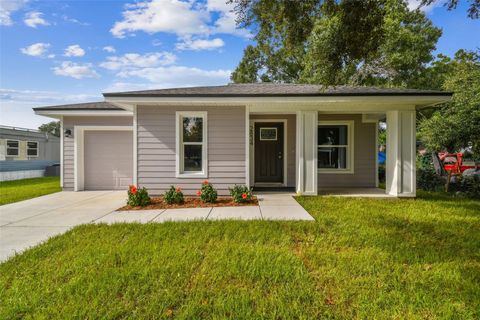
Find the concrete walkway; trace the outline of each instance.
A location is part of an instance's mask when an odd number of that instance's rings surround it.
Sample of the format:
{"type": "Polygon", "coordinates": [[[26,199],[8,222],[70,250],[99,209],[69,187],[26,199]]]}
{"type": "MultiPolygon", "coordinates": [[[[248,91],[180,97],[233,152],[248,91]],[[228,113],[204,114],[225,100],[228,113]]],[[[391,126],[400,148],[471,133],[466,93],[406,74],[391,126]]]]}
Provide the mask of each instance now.
{"type": "Polygon", "coordinates": [[[230,219],[237,220],[302,220],[311,221],[315,219],[301,206],[293,199],[293,194],[279,193],[265,193],[257,195],[259,202],[259,206],[225,207],[197,208],[150,210],[115,211],[95,221],[97,223],[106,223],[110,224],[114,223],[129,222],[145,223],[152,222],[179,221],[208,220],[226,220],[230,219]]]}
{"type": "Polygon", "coordinates": [[[233,219],[240,220],[315,220],[293,198],[290,194],[276,193],[256,195],[259,199],[259,206],[201,208],[124,211],[114,211],[125,204],[125,191],[86,191],[84,192],[61,192],[11,204],[0,206],[0,261],[4,261],[16,252],[21,252],[27,248],[38,244],[53,236],[63,233],[75,226],[88,223],[109,223],[136,222],[140,223],[174,221],[211,220],[233,219]]]}

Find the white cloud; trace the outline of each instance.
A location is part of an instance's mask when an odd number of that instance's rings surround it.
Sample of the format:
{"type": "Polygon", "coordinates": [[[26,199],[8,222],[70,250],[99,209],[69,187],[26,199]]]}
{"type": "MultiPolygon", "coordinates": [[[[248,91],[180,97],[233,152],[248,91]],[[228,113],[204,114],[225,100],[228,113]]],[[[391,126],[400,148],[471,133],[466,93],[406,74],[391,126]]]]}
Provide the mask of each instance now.
{"type": "Polygon", "coordinates": [[[36,43],[31,45],[24,48],[21,48],[20,51],[24,54],[31,56],[38,57],[43,57],[46,53],[47,52],[50,45],[49,43],[36,43]]]}
{"type": "Polygon", "coordinates": [[[116,51],[116,49],[112,46],[107,46],[103,47],[103,50],[109,53],[115,53],[116,51]]]}
{"type": "Polygon", "coordinates": [[[69,61],[63,61],[60,66],[52,68],[54,74],[62,76],[71,77],[76,79],[91,78],[100,78],[99,74],[93,69],[93,65],[90,63],[86,63],[82,64],[69,61]]]}
{"type": "Polygon", "coordinates": [[[43,13],[36,11],[31,11],[33,12],[29,12],[25,15],[24,24],[30,27],[35,28],[38,26],[46,26],[50,24],[45,20],[42,17],[43,13]]]}
{"type": "Polygon", "coordinates": [[[128,53],[122,56],[115,56],[107,57],[105,61],[100,64],[100,66],[106,69],[116,71],[124,71],[141,68],[160,66],[170,65],[176,62],[176,57],[174,54],[167,52],[156,52],[154,53],[147,53],[143,55],[136,53],[128,53]]]}
{"type": "Polygon", "coordinates": [[[209,40],[210,39],[198,39],[184,38],[183,41],[176,44],[176,48],[180,50],[196,50],[194,51],[203,50],[210,50],[217,49],[223,47],[225,43],[224,42],[221,38],[217,38],[209,40]]]}
{"type": "Polygon", "coordinates": [[[74,44],[76,45],[71,45],[66,48],[64,52],[64,56],[71,57],[81,57],[85,55],[85,50],[81,48],[78,44],[74,44]]]}
{"type": "Polygon", "coordinates": [[[435,8],[441,6],[443,6],[446,1],[442,0],[443,1],[435,1],[431,4],[427,6],[424,6],[420,7],[421,1],[422,0],[407,0],[407,5],[409,9],[413,11],[414,10],[419,9],[424,12],[427,13],[431,11],[435,8]]]}
{"type": "Polygon", "coordinates": [[[54,91],[47,91],[25,90],[18,90],[12,89],[0,88],[0,101],[5,102],[12,102],[35,103],[39,104],[52,103],[64,103],[89,100],[98,98],[102,95],[74,94],[62,93],[54,91]]]}
{"type": "Polygon", "coordinates": [[[150,81],[152,83],[152,87],[160,88],[171,87],[177,87],[209,85],[218,85],[227,83],[229,79],[231,71],[222,69],[214,70],[206,70],[192,67],[178,66],[170,66],[166,67],[146,68],[139,69],[127,70],[118,73],[118,76],[122,78],[136,77],[150,81]]]}
{"type": "Polygon", "coordinates": [[[138,31],[143,31],[149,33],[163,32],[172,33],[179,35],[207,33],[209,30],[207,23],[210,19],[209,13],[203,8],[190,1],[172,0],[152,0],[127,5],[123,14],[123,20],[116,22],[110,31],[115,37],[123,38],[127,33],[132,33],[138,31]]]}
{"type": "Polygon", "coordinates": [[[62,15],[62,19],[67,22],[84,26],[88,26],[91,24],[84,22],[82,22],[74,18],[69,17],[66,15],[62,15]]]}
{"type": "Polygon", "coordinates": [[[20,9],[24,6],[27,1],[28,0],[9,0],[5,1],[3,0],[1,1],[0,2],[0,25],[8,26],[13,24],[13,22],[11,18],[11,14],[16,11],[20,9]]]}
{"type": "Polygon", "coordinates": [[[234,5],[226,2],[228,0],[207,0],[207,9],[211,12],[218,12],[221,16],[215,21],[213,33],[218,33],[233,34],[242,37],[249,37],[251,36],[248,30],[244,29],[237,28],[236,19],[236,15],[234,11],[234,5]]]}

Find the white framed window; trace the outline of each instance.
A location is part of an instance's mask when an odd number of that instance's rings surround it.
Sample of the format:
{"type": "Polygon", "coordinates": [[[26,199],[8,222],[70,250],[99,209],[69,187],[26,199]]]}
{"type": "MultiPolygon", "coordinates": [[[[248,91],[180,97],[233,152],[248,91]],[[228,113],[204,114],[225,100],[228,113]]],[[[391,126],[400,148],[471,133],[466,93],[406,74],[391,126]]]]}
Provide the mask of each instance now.
{"type": "Polygon", "coordinates": [[[190,178],[194,177],[199,178],[206,178],[208,175],[207,171],[208,165],[207,154],[207,112],[182,112],[176,112],[176,176],[179,178],[190,178]]]}
{"type": "Polygon", "coordinates": [[[353,155],[354,141],[354,121],[319,121],[318,126],[318,155],[317,153],[318,169],[318,173],[354,173],[354,159],[353,155]]]}
{"type": "Polygon", "coordinates": [[[263,127],[259,129],[260,137],[260,141],[277,141],[277,128],[263,128],[263,127]]]}
{"type": "Polygon", "coordinates": [[[6,155],[9,156],[18,156],[19,154],[19,141],[17,140],[8,140],[6,141],[7,147],[7,151],[6,155]]]}
{"type": "Polygon", "coordinates": [[[32,157],[38,157],[39,149],[39,143],[35,141],[27,141],[27,156],[32,157]]]}

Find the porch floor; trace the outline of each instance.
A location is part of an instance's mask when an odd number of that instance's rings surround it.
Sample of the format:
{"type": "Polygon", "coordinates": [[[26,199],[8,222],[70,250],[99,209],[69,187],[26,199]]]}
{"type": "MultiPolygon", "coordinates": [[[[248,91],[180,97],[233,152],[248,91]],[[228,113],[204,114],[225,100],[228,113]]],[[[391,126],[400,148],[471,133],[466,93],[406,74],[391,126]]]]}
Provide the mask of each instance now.
{"type": "Polygon", "coordinates": [[[396,197],[386,194],[384,189],[376,188],[318,188],[318,194],[324,196],[350,197],[356,197],[377,198],[396,198],[396,197]]]}

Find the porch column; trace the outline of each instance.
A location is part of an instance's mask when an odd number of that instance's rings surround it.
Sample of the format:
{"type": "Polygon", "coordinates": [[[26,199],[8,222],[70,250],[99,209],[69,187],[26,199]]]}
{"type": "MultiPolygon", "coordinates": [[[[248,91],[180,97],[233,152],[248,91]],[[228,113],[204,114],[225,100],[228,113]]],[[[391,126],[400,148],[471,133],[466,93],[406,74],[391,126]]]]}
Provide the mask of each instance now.
{"type": "Polygon", "coordinates": [[[407,111],[388,111],[386,115],[387,122],[386,153],[386,193],[390,195],[401,197],[415,197],[416,193],[416,117],[414,109],[407,111]]]}
{"type": "Polygon", "coordinates": [[[318,112],[314,111],[298,111],[297,114],[296,136],[297,156],[297,171],[296,175],[297,179],[296,188],[296,192],[300,194],[311,195],[316,195],[318,187],[317,178],[318,180],[317,161],[317,142],[318,120],[318,112]]]}

